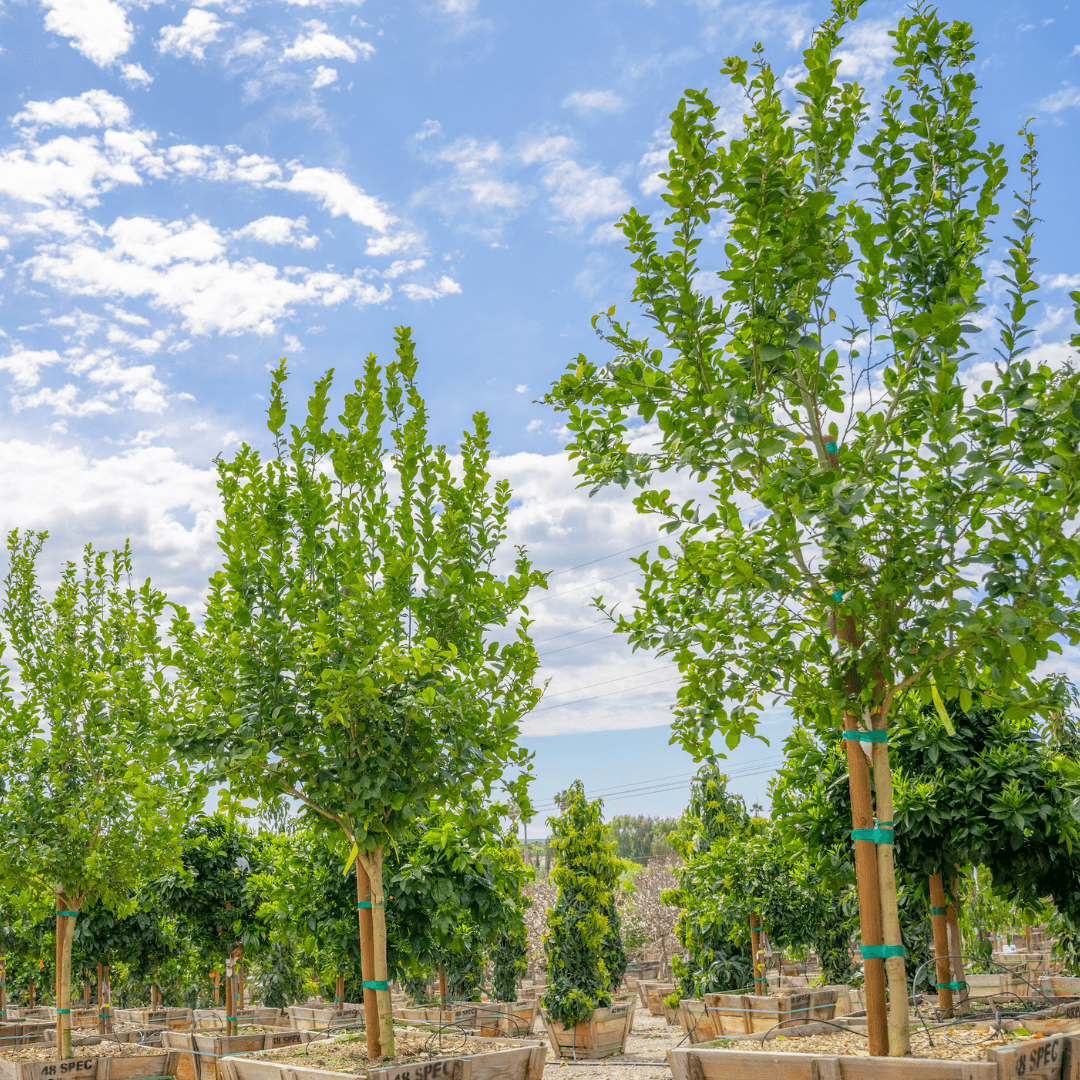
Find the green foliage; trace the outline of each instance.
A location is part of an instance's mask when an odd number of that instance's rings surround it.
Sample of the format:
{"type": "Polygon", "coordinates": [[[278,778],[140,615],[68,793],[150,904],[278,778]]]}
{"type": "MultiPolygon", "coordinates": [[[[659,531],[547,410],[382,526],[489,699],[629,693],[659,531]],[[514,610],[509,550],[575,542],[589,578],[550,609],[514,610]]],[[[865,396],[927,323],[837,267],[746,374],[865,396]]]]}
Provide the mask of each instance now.
{"type": "Polygon", "coordinates": [[[495,1000],[505,1002],[515,1002],[518,997],[517,980],[526,974],[528,967],[527,953],[528,937],[526,926],[523,921],[520,925],[502,932],[492,952],[493,970],[492,995],[495,1000]]]}
{"type": "Polygon", "coordinates": [[[554,907],[547,913],[547,932],[543,939],[549,962],[548,985],[543,1002],[550,1018],[570,1027],[611,1003],[611,991],[619,985],[628,961],[620,936],[620,922],[614,901],[621,868],[601,819],[602,801],[587,801],[581,781],[575,781],[565,794],[563,813],[548,820],[552,830],[550,845],[557,859],[550,875],[559,893],[554,907]]]}
{"type": "Polygon", "coordinates": [[[1001,147],[979,139],[971,26],[941,23],[932,7],[919,2],[892,34],[897,79],[871,111],[860,87],[837,76],[842,36],[860,4],[836,0],[831,17],[814,33],[793,98],[767,62],[730,58],[722,70],[745,97],[744,119],[728,136],[718,126],[721,109],[704,91],[688,91],[672,115],[664,232],[633,208],[621,219],[636,276],[633,297],[656,334],[653,342],[607,314],[603,336],[614,358],[598,365],[579,355],[547,398],[566,418],[579,475],[595,486],[635,483],[644,488],[634,504],[680,537],[640,563],[645,576],[634,613],[612,616],[634,646],[674,657],[684,675],[675,712],[675,733],[691,754],[706,755],[716,733],[731,747],[756,732],[763,701],[778,698],[803,717],[829,727],[870,707],[883,727],[898,694],[909,691],[930,704],[933,684],[968,708],[988,672],[996,693],[1024,711],[1033,669],[1066,639],[1080,642],[1076,574],[1080,553],[1070,524],[1080,506],[1078,373],[1070,366],[1053,370],[1030,359],[1027,314],[1036,301],[1031,249],[1036,165],[1032,137],[1022,132],[1023,191],[1010,223],[996,366],[975,392],[964,382],[989,285],[983,272],[1006,170],[1001,147]],[[700,247],[710,227],[722,230],[724,254],[715,292],[701,271],[700,247]],[[683,470],[701,482],[701,495],[679,503],[666,485],[667,473],[683,470]],[[656,449],[641,453],[631,445],[650,421],[660,429],[656,449]],[[849,184],[857,145],[859,187],[849,184]]]}
{"type": "Polygon", "coordinates": [[[670,853],[671,849],[667,842],[667,837],[677,827],[678,821],[672,818],[656,818],[643,815],[617,815],[607,825],[616,844],[616,855],[645,865],[649,859],[670,853]]]}
{"type": "Polygon", "coordinates": [[[10,566],[5,582],[2,630],[15,651],[23,694],[17,706],[10,699],[6,671],[0,678],[0,878],[17,884],[20,903],[55,896],[58,884],[67,909],[81,911],[100,904],[121,917],[136,908],[139,884],[178,865],[182,825],[206,792],[200,782],[170,756],[160,737],[178,706],[178,691],[166,676],[177,657],[161,643],[158,627],[170,605],[147,581],[137,590],[131,583],[132,566],[128,548],[106,554],[87,547],[81,565],[65,564],[53,597],[45,598],[38,583],[38,560],[46,534],[12,532],[7,540],[10,566]]]}

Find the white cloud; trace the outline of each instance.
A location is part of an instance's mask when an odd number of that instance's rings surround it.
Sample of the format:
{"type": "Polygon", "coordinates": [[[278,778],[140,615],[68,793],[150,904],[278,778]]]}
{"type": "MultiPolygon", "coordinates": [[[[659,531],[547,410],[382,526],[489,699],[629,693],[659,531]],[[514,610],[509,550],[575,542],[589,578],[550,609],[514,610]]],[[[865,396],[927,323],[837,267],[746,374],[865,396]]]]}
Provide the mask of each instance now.
{"type": "Polygon", "coordinates": [[[836,54],[841,60],[839,71],[841,79],[858,80],[865,84],[879,84],[891,70],[894,57],[893,40],[888,34],[893,24],[883,20],[872,20],[865,22],[859,21],[845,28],[843,44],[836,54]]]}
{"type": "Polygon", "coordinates": [[[516,393],[526,393],[529,389],[528,385],[523,383],[524,384],[518,384],[516,388],[516,393]]]}
{"type": "Polygon", "coordinates": [[[304,23],[307,33],[299,35],[291,46],[284,49],[283,60],[297,59],[303,62],[318,59],[342,59],[353,62],[361,58],[367,59],[376,52],[374,46],[351,37],[343,39],[333,35],[326,24],[318,20],[311,20],[304,23]]]}
{"type": "Polygon", "coordinates": [[[1080,55],[1080,43],[1073,48],[1069,56],[1072,57],[1080,55]]]}
{"type": "Polygon", "coordinates": [[[1053,115],[1067,108],[1080,107],[1080,87],[1065,85],[1062,89],[1041,99],[1036,106],[1037,111],[1053,115]]]}
{"type": "Polygon", "coordinates": [[[441,133],[441,127],[440,122],[428,119],[413,137],[416,140],[422,140],[437,135],[441,133]]]}
{"type": "Polygon", "coordinates": [[[9,373],[18,387],[27,388],[35,386],[40,382],[40,369],[61,363],[61,356],[54,350],[28,350],[18,347],[6,357],[0,357],[0,369],[9,373]]]}
{"type": "Polygon", "coordinates": [[[305,351],[305,347],[295,335],[285,335],[284,342],[289,354],[296,354],[305,351]]]}
{"type": "Polygon", "coordinates": [[[391,295],[390,285],[379,289],[358,277],[298,268],[288,277],[276,267],[250,259],[231,262],[225,257],[226,238],[209,224],[197,219],[164,223],[148,218],[117,218],[99,244],[89,239],[43,246],[25,265],[35,281],[44,282],[70,294],[134,298],[146,296],[151,306],[183,316],[185,328],[196,334],[274,333],[279,320],[289,315],[296,304],[333,306],[348,300],[360,305],[385,302],[391,295]]]}
{"type": "Polygon", "coordinates": [[[424,267],[427,262],[423,259],[414,259],[412,260],[398,260],[379,275],[386,279],[395,279],[405,273],[409,273],[414,272],[424,267]]]}
{"type": "Polygon", "coordinates": [[[620,96],[609,90],[576,91],[567,96],[561,103],[563,108],[572,107],[582,114],[592,112],[613,113],[621,110],[624,106],[624,101],[620,96]]]}
{"type": "Polygon", "coordinates": [[[567,160],[549,166],[543,178],[543,184],[552,192],[550,202],[558,218],[578,224],[600,217],[616,217],[629,207],[630,197],[615,176],[605,176],[597,166],[583,168],[573,161],[567,160]]]}
{"type": "Polygon", "coordinates": [[[400,291],[410,299],[416,301],[426,300],[431,301],[452,294],[460,294],[462,290],[460,285],[448,276],[444,275],[436,283],[434,287],[428,287],[413,283],[408,283],[400,286],[400,291]]]}
{"type": "Polygon", "coordinates": [[[272,245],[291,244],[304,248],[312,248],[318,245],[318,238],[307,233],[307,222],[305,217],[294,219],[278,216],[266,216],[251,222],[232,234],[237,238],[248,238],[272,245]]]}
{"type": "Polygon", "coordinates": [[[147,88],[153,83],[153,77],[138,63],[130,63],[122,66],[121,71],[121,77],[123,81],[133,88],[147,88]]]}
{"type": "Polygon", "coordinates": [[[232,24],[224,22],[214,13],[201,8],[190,8],[180,25],[167,25],[161,28],[157,47],[160,52],[181,57],[186,55],[198,59],[205,59],[205,46],[219,40],[222,31],[232,24]]]}
{"type": "Polygon", "coordinates": [[[1069,275],[1063,274],[1059,274],[1043,281],[1044,287],[1051,289],[1062,289],[1073,290],[1080,289],[1080,274],[1069,275]]]}
{"type": "Polygon", "coordinates": [[[71,39],[71,46],[98,66],[104,67],[114,62],[128,51],[134,39],[133,27],[126,17],[123,8],[112,0],[42,0],[47,12],[44,24],[46,30],[71,39]]]}
{"type": "Polygon", "coordinates": [[[313,89],[319,89],[335,82],[339,78],[337,69],[327,67],[323,65],[319,65],[313,75],[312,81],[311,85],[313,89]]]}
{"type": "Polygon", "coordinates": [[[103,90],[89,90],[77,97],[64,97],[49,101],[28,101],[22,110],[11,119],[12,126],[22,126],[31,136],[43,127],[73,128],[78,127],[128,127],[131,117],[130,107],[123,100],[103,90]]]}
{"type": "Polygon", "coordinates": [[[322,207],[335,217],[346,215],[353,221],[382,233],[387,232],[396,219],[381,200],[367,194],[355,185],[340,171],[321,167],[305,168],[296,168],[290,180],[272,182],[268,186],[310,195],[318,200],[322,207]]]}

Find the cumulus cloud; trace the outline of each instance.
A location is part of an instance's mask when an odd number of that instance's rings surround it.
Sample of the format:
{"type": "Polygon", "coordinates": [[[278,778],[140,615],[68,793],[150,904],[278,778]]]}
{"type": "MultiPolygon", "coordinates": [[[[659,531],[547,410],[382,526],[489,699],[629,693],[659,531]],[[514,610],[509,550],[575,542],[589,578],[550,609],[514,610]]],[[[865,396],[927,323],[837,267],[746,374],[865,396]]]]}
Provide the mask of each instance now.
{"type": "Polygon", "coordinates": [[[560,105],[565,108],[573,108],[581,114],[593,112],[612,113],[620,111],[624,106],[624,101],[620,96],[611,91],[605,90],[594,90],[590,91],[580,91],[572,93],[565,98],[560,105]]]}
{"type": "Polygon", "coordinates": [[[336,69],[327,67],[323,65],[318,65],[317,69],[312,73],[312,81],[311,85],[313,89],[319,89],[334,83],[338,78],[338,72],[336,69]]]}
{"type": "Polygon", "coordinates": [[[194,334],[272,333],[297,304],[332,306],[348,301],[361,305],[386,302],[391,296],[390,286],[377,289],[357,274],[349,277],[334,272],[292,267],[287,275],[274,266],[251,259],[230,262],[225,254],[226,238],[208,223],[195,219],[165,223],[144,217],[118,218],[99,241],[87,238],[67,243],[45,245],[25,264],[33,279],[71,294],[106,297],[147,298],[151,306],[181,315],[185,328],[194,334]]]}
{"type": "Polygon", "coordinates": [[[197,59],[205,59],[205,47],[219,39],[223,30],[232,24],[224,22],[214,13],[201,8],[190,8],[180,25],[167,25],[161,28],[157,47],[160,52],[180,57],[187,56],[197,59]]]}
{"type": "Polygon", "coordinates": [[[312,248],[318,245],[318,238],[307,233],[307,222],[305,217],[294,219],[278,216],[266,216],[252,222],[232,234],[237,238],[249,238],[266,244],[275,245],[291,244],[304,248],[312,248]]]}
{"type": "Polygon", "coordinates": [[[122,66],[121,71],[121,78],[128,85],[134,88],[147,88],[153,83],[153,77],[138,63],[130,63],[122,66]]]}
{"type": "Polygon", "coordinates": [[[1062,89],[1042,98],[1036,106],[1037,112],[1054,115],[1068,108],[1080,107],[1080,87],[1074,87],[1066,84],[1062,89]]]}
{"type": "Polygon", "coordinates": [[[361,58],[367,59],[376,52],[374,46],[352,37],[339,38],[332,34],[326,24],[318,20],[311,20],[303,24],[307,33],[300,34],[291,46],[287,47],[283,53],[283,60],[293,60],[308,61],[318,59],[343,59],[349,62],[354,62],[361,58]]]}
{"type": "Polygon", "coordinates": [[[570,159],[553,164],[544,174],[543,183],[551,193],[550,201],[557,217],[579,225],[594,219],[604,217],[616,217],[629,207],[630,198],[617,177],[604,175],[598,166],[584,168],[570,159]]]}
{"type": "Polygon", "coordinates": [[[134,39],[134,31],[121,6],[113,0],[42,0],[48,12],[44,21],[45,29],[60,36],[69,38],[71,46],[98,66],[106,67],[128,51],[134,39]]]}
{"type": "Polygon", "coordinates": [[[22,126],[28,134],[33,135],[41,128],[54,127],[66,128],[87,127],[128,127],[131,117],[130,107],[123,100],[103,90],[89,90],[77,97],[64,97],[49,101],[28,101],[24,108],[11,119],[12,126],[22,126]]]}
{"type": "Polygon", "coordinates": [[[431,301],[452,294],[460,294],[462,290],[460,284],[444,274],[432,287],[411,283],[407,283],[400,286],[400,291],[410,299],[416,301],[426,300],[431,301]]]}

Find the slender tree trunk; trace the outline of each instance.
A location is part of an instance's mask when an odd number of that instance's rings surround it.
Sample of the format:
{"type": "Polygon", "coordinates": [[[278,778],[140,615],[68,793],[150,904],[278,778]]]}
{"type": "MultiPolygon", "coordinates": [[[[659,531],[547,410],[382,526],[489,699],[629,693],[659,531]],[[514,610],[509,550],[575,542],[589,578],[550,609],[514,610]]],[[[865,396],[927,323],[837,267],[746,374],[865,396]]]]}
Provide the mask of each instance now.
{"type": "Polygon", "coordinates": [[[36,986],[33,980],[30,980],[28,984],[28,1006],[32,1009],[36,1007],[35,1003],[36,1001],[36,986]]]}
{"type": "Polygon", "coordinates": [[[231,1036],[237,1034],[236,1002],[235,960],[231,957],[226,960],[226,1002],[225,1006],[226,1012],[226,1035],[231,1036]]]}
{"type": "Polygon", "coordinates": [[[214,1009],[218,1008],[220,1003],[220,973],[216,972],[212,974],[214,986],[214,1009]]]}
{"type": "Polygon", "coordinates": [[[385,914],[385,899],[382,876],[383,848],[379,847],[365,860],[372,897],[372,920],[374,955],[374,980],[377,984],[376,991],[378,1002],[377,1014],[382,1055],[386,1057],[394,1057],[394,1040],[392,1012],[388,983],[387,946],[385,914]]]}
{"type": "MultiPolygon", "coordinates": [[[[888,1027],[890,1056],[903,1057],[909,1052],[909,1000],[903,954],[888,957],[885,962],[889,993],[888,1027]]],[[[903,942],[899,919],[895,868],[892,843],[876,845],[881,906],[883,943],[888,946],[902,948],[903,942]]],[[[873,743],[874,778],[878,824],[892,825],[894,810],[893,790],[888,746],[887,742],[873,743]]],[[[882,731],[886,729],[888,717],[878,716],[882,731]]]]}
{"type": "Polygon", "coordinates": [[[761,967],[760,960],[761,939],[760,926],[760,918],[757,912],[750,912],[749,921],[751,937],[752,957],[752,965],[755,993],[763,996],[767,994],[767,981],[761,967]]]}
{"type": "Polygon", "coordinates": [[[97,986],[98,1022],[98,1031],[100,1035],[105,1035],[105,1011],[103,1007],[103,994],[104,968],[103,964],[99,962],[97,966],[97,986]]]}
{"type": "MultiPolygon", "coordinates": [[[[878,861],[875,843],[865,840],[854,840],[853,845],[856,870],[861,942],[869,947],[883,944],[878,861]]],[[[863,958],[869,1055],[886,1057],[889,1053],[884,961],[876,958],[863,958]]],[[[846,740],[853,829],[873,829],[874,817],[870,786],[869,760],[856,740],[846,740]]],[[[857,730],[856,718],[849,713],[845,715],[845,731],[857,730]]]]}
{"type": "Polygon", "coordinates": [[[951,989],[942,985],[952,981],[950,956],[951,950],[948,939],[948,924],[946,914],[946,899],[941,874],[931,874],[928,879],[932,919],[934,951],[939,1011],[946,1017],[952,1016],[953,999],[951,989]]]}
{"type": "Polygon", "coordinates": [[[965,988],[956,993],[956,1015],[968,1015],[970,1008],[965,980],[965,972],[962,954],[963,950],[958,920],[959,899],[959,877],[952,877],[950,884],[952,901],[948,906],[946,916],[948,931],[949,952],[952,956],[951,967],[954,980],[965,984],[965,988]]]}
{"type": "Polygon", "coordinates": [[[0,954],[0,1023],[6,1022],[6,957],[0,954]]]}
{"type": "Polygon", "coordinates": [[[245,1004],[244,991],[243,966],[242,964],[243,954],[242,945],[237,950],[236,974],[237,988],[236,992],[237,998],[236,1007],[238,1011],[243,1009],[245,1004]]]}
{"type": "MultiPolygon", "coordinates": [[[[362,982],[374,980],[375,962],[372,897],[368,872],[359,856],[355,863],[359,927],[361,947],[362,982]]],[[[364,1008],[366,1041],[369,1060],[376,1060],[382,1057],[380,1036],[378,999],[375,989],[365,985],[362,989],[364,1008]]]]}
{"type": "Polygon", "coordinates": [[[61,886],[57,886],[56,972],[57,1044],[58,1059],[63,1060],[72,1058],[71,1041],[71,1002],[70,969],[72,942],[75,917],[60,913],[71,909],[61,886]]]}
{"type": "Polygon", "coordinates": [[[101,1005],[100,1012],[104,1014],[102,1022],[104,1034],[111,1034],[113,1030],[113,1022],[111,1012],[111,983],[108,965],[100,966],[99,981],[99,1001],[101,1005]]]}

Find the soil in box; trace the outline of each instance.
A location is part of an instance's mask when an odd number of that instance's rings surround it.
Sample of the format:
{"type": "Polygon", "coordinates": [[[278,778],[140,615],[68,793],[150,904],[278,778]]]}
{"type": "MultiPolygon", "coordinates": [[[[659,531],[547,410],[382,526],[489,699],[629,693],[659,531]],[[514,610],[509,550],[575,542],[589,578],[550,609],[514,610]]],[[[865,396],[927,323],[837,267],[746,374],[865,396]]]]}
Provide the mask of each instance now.
{"type": "Polygon", "coordinates": [[[72,1049],[73,1058],[57,1061],[55,1046],[31,1045],[0,1051],[0,1080],[59,1080],[64,1077],[73,1080],[157,1080],[175,1075],[175,1061],[160,1048],[96,1038],[83,1038],[72,1049]]]}
{"type": "Polygon", "coordinates": [[[312,1042],[305,1047],[259,1053],[226,1059],[221,1066],[229,1071],[224,1080],[331,1080],[360,1077],[370,1080],[541,1080],[546,1055],[542,1043],[511,1040],[488,1039],[444,1033],[412,1034],[401,1032],[395,1036],[396,1057],[371,1062],[366,1053],[366,1044],[362,1036],[343,1036],[327,1041],[312,1042]]]}
{"type": "Polygon", "coordinates": [[[299,1046],[314,1038],[326,1038],[322,1033],[283,1030],[278,1028],[249,1028],[234,1036],[219,1035],[210,1033],[162,1031],[160,1035],[163,1046],[177,1052],[178,1062],[176,1072],[177,1080],[220,1080],[220,1059],[226,1056],[257,1050],[271,1049],[286,1046],[299,1046]]]}

